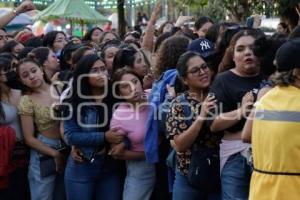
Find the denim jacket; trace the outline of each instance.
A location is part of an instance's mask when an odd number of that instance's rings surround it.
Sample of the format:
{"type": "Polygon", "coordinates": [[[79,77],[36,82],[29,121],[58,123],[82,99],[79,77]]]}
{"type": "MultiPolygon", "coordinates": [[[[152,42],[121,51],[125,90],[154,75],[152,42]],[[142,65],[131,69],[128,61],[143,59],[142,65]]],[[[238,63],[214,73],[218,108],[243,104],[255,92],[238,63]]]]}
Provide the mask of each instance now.
{"type": "Polygon", "coordinates": [[[146,160],[147,162],[152,163],[156,163],[159,161],[158,150],[158,143],[159,131],[158,126],[159,126],[157,118],[155,116],[159,111],[159,106],[164,102],[167,92],[167,90],[166,85],[169,84],[170,86],[174,86],[177,74],[177,73],[176,69],[171,69],[167,71],[160,77],[160,79],[155,82],[152,88],[151,95],[150,93],[149,101],[152,106],[150,106],[150,107],[146,124],[146,131],[144,141],[146,160]]]}
{"type": "Polygon", "coordinates": [[[79,148],[83,154],[83,158],[85,158],[90,161],[93,159],[94,153],[103,148],[105,144],[105,139],[104,132],[100,132],[97,127],[97,125],[102,124],[98,120],[98,110],[93,106],[84,106],[84,112],[81,111],[80,118],[76,119],[74,116],[70,119],[64,121],[64,134],[65,140],[69,146],[74,145],[79,148]]]}

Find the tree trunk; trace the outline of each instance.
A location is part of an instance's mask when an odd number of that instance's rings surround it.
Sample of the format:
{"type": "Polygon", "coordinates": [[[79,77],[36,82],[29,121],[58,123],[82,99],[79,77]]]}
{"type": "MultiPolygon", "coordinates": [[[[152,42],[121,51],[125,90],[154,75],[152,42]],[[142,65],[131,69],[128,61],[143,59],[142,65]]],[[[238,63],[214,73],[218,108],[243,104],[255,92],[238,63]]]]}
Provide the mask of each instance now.
{"type": "Polygon", "coordinates": [[[124,8],[125,0],[119,0],[116,2],[118,2],[117,6],[118,14],[118,32],[120,37],[123,38],[124,34],[125,36],[126,29],[125,12],[124,8]]]}
{"type": "Polygon", "coordinates": [[[174,0],[170,0],[166,1],[168,5],[168,16],[166,16],[169,21],[176,21],[177,17],[176,19],[175,8],[175,4],[174,0]]]}

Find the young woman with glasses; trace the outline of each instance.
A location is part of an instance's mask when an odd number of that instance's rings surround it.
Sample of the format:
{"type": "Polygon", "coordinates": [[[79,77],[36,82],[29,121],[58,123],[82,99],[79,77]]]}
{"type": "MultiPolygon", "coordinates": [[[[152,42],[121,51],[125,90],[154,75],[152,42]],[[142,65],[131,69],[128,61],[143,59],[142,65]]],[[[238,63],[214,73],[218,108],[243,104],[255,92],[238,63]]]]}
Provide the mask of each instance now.
{"type": "MultiPolygon", "coordinates": [[[[204,189],[200,189],[196,188],[189,183],[188,176],[190,168],[191,160],[194,148],[198,148],[204,150],[209,149],[218,151],[220,140],[220,135],[212,134],[205,122],[208,112],[214,107],[216,102],[213,96],[208,95],[209,88],[212,80],[212,72],[203,59],[199,54],[192,52],[187,52],[180,57],[177,64],[177,71],[181,81],[186,88],[185,92],[177,97],[171,104],[170,112],[167,115],[166,126],[167,136],[171,143],[177,154],[177,159],[175,181],[173,187],[173,200],[196,199],[206,200],[209,199],[220,199],[218,183],[216,181],[214,190],[208,191],[204,189]],[[190,109],[191,116],[187,116],[186,109],[190,109]],[[190,125],[188,120],[190,120],[190,125]]],[[[218,168],[214,173],[218,176],[218,168]]]]}

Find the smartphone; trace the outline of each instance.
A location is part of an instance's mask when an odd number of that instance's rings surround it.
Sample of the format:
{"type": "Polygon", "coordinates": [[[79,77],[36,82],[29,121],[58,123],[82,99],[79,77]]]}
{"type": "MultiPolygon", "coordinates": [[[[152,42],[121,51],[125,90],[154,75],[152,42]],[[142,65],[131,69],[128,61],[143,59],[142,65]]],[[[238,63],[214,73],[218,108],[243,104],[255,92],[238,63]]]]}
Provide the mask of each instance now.
{"type": "Polygon", "coordinates": [[[215,97],[215,93],[211,92],[209,92],[208,95],[208,97],[215,97]]]}

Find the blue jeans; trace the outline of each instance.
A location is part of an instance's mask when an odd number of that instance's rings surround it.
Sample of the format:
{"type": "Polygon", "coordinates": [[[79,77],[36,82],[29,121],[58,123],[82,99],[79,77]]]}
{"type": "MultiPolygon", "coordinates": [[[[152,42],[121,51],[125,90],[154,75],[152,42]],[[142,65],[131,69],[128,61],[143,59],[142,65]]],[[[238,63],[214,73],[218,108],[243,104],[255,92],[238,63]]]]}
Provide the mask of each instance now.
{"type": "Polygon", "coordinates": [[[176,170],[175,179],[175,181],[173,187],[173,195],[172,199],[175,200],[220,200],[220,194],[216,193],[206,193],[198,190],[192,187],[188,184],[188,181],[187,177],[182,175],[178,170],[176,170]]]}
{"type": "Polygon", "coordinates": [[[89,163],[85,161],[83,163],[79,163],[73,160],[71,156],[69,156],[65,172],[65,185],[66,189],[67,199],[72,200],[101,200],[121,200],[121,192],[122,188],[120,176],[112,160],[104,155],[97,155],[95,158],[93,163],[89,163]]]}
{"type": "MultiPolygon", "coordinates": [[[[64,183],[63,178],[63,174],[52,175],[44,178],[41,178],[40,171],[40,167],[39,154],[36,150],[32,149],[31,148],[30,161],[28,171],[28,176],[31,196],[31,200],[64,200],[65,198],[64,183]]],[[[61,146],[61,141],[59,140],[51,139],[39,134],[37,137],[38,140],[47,145],[54,148],[60,148],[61,146]]]]}
{"type": "Polygon", "coordinates": [[[123,195],[123,200],[149,200],[152,194],[153,188],[154,190],[155,180],[155,164],[151,164],[146,162],[147,161],[128,161],[126,162],[127,170],[127,174],[125,180],[123,195]]]}
{"type": "Polygon", "coordinates": [[[247,200],[248,198],[249,192],[250,180],[252,172],[252,167],[247,164],[247,160],[239,153],[233,154],[235,155],[230,156],[228,160],[227,160],[221,173],[222,198],[224,200],[247,200]]]}

